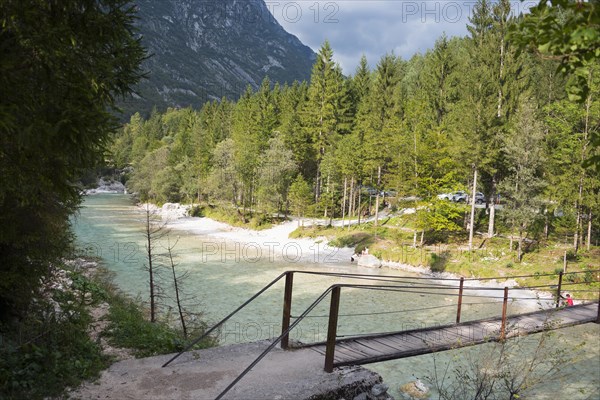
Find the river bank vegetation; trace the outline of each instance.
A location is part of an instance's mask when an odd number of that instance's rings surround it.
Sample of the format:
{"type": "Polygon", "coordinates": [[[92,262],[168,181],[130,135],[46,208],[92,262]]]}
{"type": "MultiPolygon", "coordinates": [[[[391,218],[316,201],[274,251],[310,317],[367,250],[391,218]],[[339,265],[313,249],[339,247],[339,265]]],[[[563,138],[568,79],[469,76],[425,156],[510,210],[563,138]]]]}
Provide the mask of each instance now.
{"type": "Polygon", "coordinates": [[[373,227],[393,225],[396,219],[401,228],[386,236],[397,238],[379,249],[382,255],[399,243],[398,238],[411,240],[414,247],[453,242],[472,250],[508,240],[504,247],[511,255],[500,262],[518,270],[528,265],[524,254],[567,242],[565,251],[578,255],[583,247],[594,260],[592,249],[599,238],[600,179],[592,161],[599,151],[593,144],[600,133],[600,65],[595,57],[581,61],[578,72],[585,70],[585,83],[575,97],[572,82],[559,72],[564,62],[560,57],[544,57],[518,48],[514,32],[519,20],[510,16],[510,3],[479,1],[473,10],[466,38],[439,38],[432,50],[405,60],[390,53],[382,57],[372,71],[363,56],[353,76],[344,76],[327,41],[320,50],[309,82],[273,86],[266,77],[258,91],[248,89],[236,103],[225,99],[207,103],[200,109],[171,109],[144,117],[136,113],[115,137],[111,163],[118,169],[134,167],[126,177],[128,188],[145,201],[199,203],[197,210],[208,210],[228,222],[257,228],[279,214],[340,220],[374,217],[373,227]],[[486,207],[479,208],[438,198],[438,194],[455,191],[482,192],[486,207]]]}
{"type": "MultiPolygon", "coordinates": [[[[114,284],[111,273],[99,266],[97,261],[74,258],[54,267],[39,291],[41,296],[36,300],[28,317],[22,320],[18,331],[3,330],[0,351],[0,396],[7,399],[38,399],[62,395],[66,389],[76,387],[83,381],[98,377],[101,371],[117,360],[128,357],[143,357],[178,352],[188,344],[186,337],[170,313],[162,311],[154,322],[150,322],[148,307],[138,299],[133,299],[123,294],[114,284]]],[[[189,334],[196,338],[203,332],[205,326],[199,319],[189,323],[189,334]]],[[[195,350],[216,344],[211,337],[194,346],[195,350]]]]}
{"type": "MultiPolygon", "coordinates": [[[[39,1],[0,1],[2,59],[0,63],[0,216],[0,394],[7,398],[44,398],[97,373],[108,361],[86,331],[92,320],[85,308],[104,295],[102,289],[71,272],[61,287],[48,287],[73,251],[69,218],[81,203],[83,176],[109,160],[109,167],[128,171],[128,186],[143,199],[158,203],[173,201],[216,204],[239,213],[242,224],[257,216],[257,227],[272,214],[343,218],[374,214],[373,229],[379,235],[379,212],[405,209],[404,200],[411,197],[416,217],[408,226],[424,245],[439,242],[440,235],[464,235],[469,227],[468,247],[473,250],[472,232],[479,230],[491,238],[511,235],[518,243],[514,270],[526,267],[527,243],[556,243],[566,237],[572,255],[580,258],[584,247],[592,259],[598,233],[599,179],[589,160],[598,160],[600,69],[598,65],[596,2],[552,1],[551,14],[558,9],[565,21],[556,34],[538,35],[536,23],[524,31],[542,42],[537,50],[549,57],[518,49],[512,32],[519,30],[509,12],[510,1],[478,1],[470,20],[468,38],[440,38],[432,50],[404,61],[391,53],[381,58],[372,72],[363,58],[354,76],[344,77],[327,42],[320,49],[310,82],[272,86],[267,78],[257,91],[248,90],[238,101],[214,100],[199,110],[172,109],[147,116],[134,115],[120,131],[116,100],[130,95],[144,74],[139,65],[147,56],[134,25],[136,8],[126,0],[83,0],[39,1]],[[438,200],[437,193],[472,189],[484,192],[488,207],[469,214],[464,205],[438,200]],[[563,30],[572,36],[566,41],[561,37],[563,30]]],[[[125,338],[146,330],[129,302],[123,301],[121,317],[132,323],[112,330],[125,338]]],[[[172,336],[152,324],[147,337],[173,342],[172,336]]]]}

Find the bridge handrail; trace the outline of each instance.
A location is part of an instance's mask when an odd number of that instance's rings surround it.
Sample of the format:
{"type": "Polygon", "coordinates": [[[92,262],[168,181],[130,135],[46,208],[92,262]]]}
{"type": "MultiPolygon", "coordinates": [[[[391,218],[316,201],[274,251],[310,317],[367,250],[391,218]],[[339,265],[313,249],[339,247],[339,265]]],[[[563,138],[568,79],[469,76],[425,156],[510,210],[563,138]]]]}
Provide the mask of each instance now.
{"type": "Polygon", "coordinates": [[[323,300],[335,287],[339,287],[341,285],[332,285],[321,294],[302,314],[265,349],[250,365],[215,398],[215,400],[219,400],[232,388],[259,362],[288,334],[323,300]]]}
{"type": "MultiPolygon", "coordinates": [[[[200,337],[194,340],[187,346],[164,364],[161,367],[165,367],[184,353],[188,351],[203,339],[207,337],[215,330],[240,311],[285,276],[297,273],[309,275],[314,275],[344,277],[354,279],[363,279],[387,282],[400,278],[415,280],[429,280],[434,279],[440,281],[458,281],[462,282],[467,281],[504,280],[518,278],[550,276],[562,275],[563,273],[536,274],[528,275],[485,278],[452,278],[430,277],[410,277],[399,275],[390,275],[384,276],[372,274],[365,274],[343,273],[315,271],[311,271],[289,270],[282,273],[245,302],[208,330],[203,333],[200,337]]],[[[451,285],[437,284],[427,285],[427,289],[445,289],[456,286],[451,285]]],[[[464,287],[464,290],[503,290],[500,288],[478,287],[464,287]]],[[[387,285],[361,285],[364,286],[369,286],[369,289],[376,290],[377,286],[382,287],[378,290],[399,290],[401,287],[393,289],[388,285],[389,289],[383,289],[387,285]]],[[[551,288],[552,285],[542,285],[536,286],[512,288],[521,290],[546,287],[551,288]]],[[[600,270],[587,270],[589,271],[569,272],[569,274],[596,273],[600,270]]],[[[402,288],[412,289],[425,288],[425,287],[411,285],[402,288]]],[[[481,297],[474,295],[465,295],[465,297],[481,297]]],[[[566,283],[562,285],[573,285],[579,283],[566,283]]]]}
{"type": "Polygon", "coordinates": [[[161,366],[165,367],[184,353],[188,351],[195,345],[212,333],[216,329],[228,320],[234,315],[241,310],[267,290],[276,283],[283,277],[287,275],[288,272],[284,272],[277,277],[259,291],[254,295],[215,325],[208,330],[204,332],[201,336],[193,341],[186,347],[173,357],[161,366]]]}

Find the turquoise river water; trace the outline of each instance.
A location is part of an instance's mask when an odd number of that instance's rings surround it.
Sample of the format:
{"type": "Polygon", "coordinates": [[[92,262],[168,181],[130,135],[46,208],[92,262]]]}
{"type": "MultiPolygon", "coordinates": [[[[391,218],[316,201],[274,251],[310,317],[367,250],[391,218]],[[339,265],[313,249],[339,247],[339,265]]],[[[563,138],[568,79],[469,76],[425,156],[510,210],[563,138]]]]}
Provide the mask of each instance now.
{"type": "MultiPolygon", "coordinates": [[[[283,246],[269,245],[270,252],[258,251],[251,245],[177,229],[169,234],[169,241],[179,240],[174,250],[179,271],[188,273],[184,283],[186,291],[195,295],[196,311],[201,311],[208,324],[217,322],[285,270],[375,274],[383,276],[400,275],[410,278],[419,277],[413,273],[385,268],[377,269],[359,268],[344,257],[321,257],[317,263],[315,257],[295,257],[304,247],[294,248],[294,254],[287,256],[279,251],[283,246]]],[[[121,290],[144,301],[147,290],[147,278],[144,269],[144,216],[126,195],[101,194],[86,197],[82,208],[73,223],[78,245],[90,255],[99,256],[106,267],[115,273],[115,282],[121,290]]],[[[422,296],[418,294],[351,289],[344,289],[342,293],[338,335],[349,335],[390,331],[451,322],[454,318],[456,298],[452,296],[422,296]],[[407,312],[418,308],[422,311],[407,312]]],[[[552,349],[561,349],[572,356],[559,375],[535,387],[527,398],[546,399],[600,399],[600,324],[587,324],[558,331],[548,339],[552,349]]],[[[449,370],[485,357],[492,345],[490,344],[374,364],[366,366],[382,375],[393,396],[400,400],[399,386],[419,378],[423,380],[433,376],[436,370],[439,376],[449,364],[449,370]]],[[[219,340],[221,344],[252,341],[279,336],[280,331],[283,285],[281,281],[227,323],[220,331],[219,340]]],[[[333,283],[351,283],[340,278],[301,274],[295,276],[292,314],[297,316],[333,283]]],[[[327,298],[292,333],[291,338],[305,342],[325,340],[329,303],[327,298]]],[[[490,298],[486,304],[463,308],[462,320],[498,315],[501,311],[501,302],[490,298]]],[[[532,359],[541,335],[532,335],[519,343],[522,360],[532,359]]],[[[523,301],[515,301],[509,307],[509,313],[527,311],[536,305],[523,301]]],[[[167,239],[163,238],[157,245],[158,250],[164,247],[167,239]]],[[[434,389],[432,399],[437,396],[434,389]]],[[[453,382],[451,376],[446,382],[453,382]]]]}

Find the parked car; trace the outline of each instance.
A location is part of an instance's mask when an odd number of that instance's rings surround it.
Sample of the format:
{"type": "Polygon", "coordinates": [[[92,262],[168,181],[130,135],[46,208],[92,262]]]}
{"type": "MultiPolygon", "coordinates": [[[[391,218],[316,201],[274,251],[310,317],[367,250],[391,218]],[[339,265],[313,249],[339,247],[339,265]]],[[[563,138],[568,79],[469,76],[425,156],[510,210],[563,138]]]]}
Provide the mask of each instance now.
{"type": "MultiPolygon", "coordinates": [[[[470,195],[467,193],[463,191],[457,191],[459,192],[455,192],[452,198],[452,201],[457,202],[461,202],[470,203],[470,195]]],[[[475,197],[475,204],[481,204],[485,203],[485,196],[484,194],[480,192],[476,192],[475,197]]]]}
{"type": "Polygon", "coordinates": [[[442,193],[437,195],[437,198],[441,200],[451,200],[453,195],[453,193],[442,193]]]}
{"type": "Polygon", "coordinates": [[[481,204],[485,203],[485,196],[484,194],[480,192],[476,192],[475,197],[475,203],[477,204],[481,204]]]}
{"type": "Polygon", "coordinates": [[[456,191],[458,192],[454,192],[452,197],[451,200],[451,201],[456,202],[466,202],[468,197],[468,194],[464,191],[456,191]]]}
{"type": "Polygon", "coordinates": [[[378,192],[378,190],[372,187],[368,186],[361,186],[361,191],[362,193],[366,193],[371,196],[376,196],[378,192]]]}
{"type": "Polygon", "coordinates": [[[387,189],[380,192],[380,196],[389,197],[395,197],[397,196],[397,192],[395,190],[391,189],[387,189]]]}

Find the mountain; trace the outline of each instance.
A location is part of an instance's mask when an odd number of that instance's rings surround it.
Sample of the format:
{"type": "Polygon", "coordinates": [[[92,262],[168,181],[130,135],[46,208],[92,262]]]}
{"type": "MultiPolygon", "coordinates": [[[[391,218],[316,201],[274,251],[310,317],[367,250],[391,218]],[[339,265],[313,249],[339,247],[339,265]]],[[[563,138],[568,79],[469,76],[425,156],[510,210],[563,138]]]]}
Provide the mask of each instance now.
{"type": "Polygon", "coordinates": [[[291,83],[295,80],[308,80],[315,57],[314,52],[293,35],[285,31],[272,16],[263,0],[135,0],[139,19],[136,24],[142,36],[142,42],[152,56],[142,64],[149,75],[136,89],[139,95],[120,103],[126,115],[139,111],[146,115],[155,106],[159,109],[174,107],[201,106],[204,102],[225,97],[236,100],[249,84],[256,89],[267,75],[272,82],[291,83]]]}

